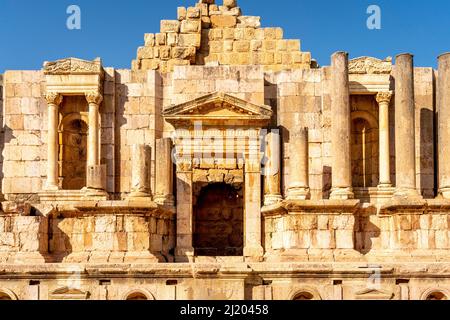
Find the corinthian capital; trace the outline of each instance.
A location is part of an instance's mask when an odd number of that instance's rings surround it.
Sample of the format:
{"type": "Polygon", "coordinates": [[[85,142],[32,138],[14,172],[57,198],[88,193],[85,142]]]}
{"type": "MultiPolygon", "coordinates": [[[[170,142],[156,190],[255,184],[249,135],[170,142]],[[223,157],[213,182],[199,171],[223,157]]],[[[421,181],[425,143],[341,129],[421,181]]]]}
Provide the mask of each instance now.
{"type": "Polygon", "coordinates": [[[63,97],[61,94],[54,92],[49,92],[45,94],[45,98],[48,104],[51,104],[59,106],[62,103],[63,97]]]}
{"type": "Polygon", "coordinates": [[[85,95],[88,102],[88,103],[92,104],[91,103],[99,105],[102,102],[103,98],[103,97],[99,92],[95,91],[90,91],[92,92],[87,92],[85,95]]]}
{"type": "Polygon", "coordinates": [[[393,95],[393,92],[391,91],[387,91],[385,92],[379,92],[376,96],[376,100],[378,103],[379,104],[385,103],[389,104],[393,95]]]}

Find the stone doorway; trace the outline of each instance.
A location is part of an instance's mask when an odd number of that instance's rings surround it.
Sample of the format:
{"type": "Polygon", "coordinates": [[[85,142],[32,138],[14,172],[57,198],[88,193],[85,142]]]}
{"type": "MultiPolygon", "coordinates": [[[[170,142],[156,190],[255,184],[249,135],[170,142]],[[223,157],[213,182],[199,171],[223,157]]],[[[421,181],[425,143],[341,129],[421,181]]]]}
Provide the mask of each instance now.
{"type": "Polygon", "coordinates": [[[243,256],[243,227],[244,203],[243,190],[241,185],[231,185],[224,183],[214,183],[205,186],[201,189],[196,199],[194,207],[194,230],[193,243],[195,252],[195,256],[243,256]]]}

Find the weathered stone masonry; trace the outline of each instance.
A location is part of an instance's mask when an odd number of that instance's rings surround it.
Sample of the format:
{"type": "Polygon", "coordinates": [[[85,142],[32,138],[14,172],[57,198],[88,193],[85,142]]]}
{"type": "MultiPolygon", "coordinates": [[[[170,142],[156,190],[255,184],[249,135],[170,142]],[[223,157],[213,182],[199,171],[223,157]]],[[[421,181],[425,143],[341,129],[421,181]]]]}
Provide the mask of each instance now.
{"type": "Polygon", "coordinates": [[[41,71],[6,71],[0,78],[2,129],[0,133],[1,148],[0,277],[0,299],[442,299],[450,297],[450,271],[449,112],[450,108],[449,53],[438,57],[438,70],[415,67],[413,54],[403,54],[382,60],[370,57],[350,59],[347,52],[336,52],[330,59],[330,66],[319,67],[308,52],[300,51],[300,41],[284,39],[282,28],[261,28],[260,17],[244,16],[234,0],[224,0],[222,6],[213,0],[202,0],[191,8],[178,8],[178,20],[162,20],[159,33],[146,34],[129,71],[104,66],[99,58],[92,61],[69,58],[44,63],[41,71]]]}

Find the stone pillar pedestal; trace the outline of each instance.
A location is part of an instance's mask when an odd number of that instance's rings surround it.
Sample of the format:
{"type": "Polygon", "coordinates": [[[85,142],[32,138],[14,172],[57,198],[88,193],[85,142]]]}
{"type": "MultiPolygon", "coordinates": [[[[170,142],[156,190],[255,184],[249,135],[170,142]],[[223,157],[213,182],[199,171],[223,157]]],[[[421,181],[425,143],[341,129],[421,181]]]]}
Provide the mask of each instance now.
{"type": "Polygon", "coordinates": [[[245,164],[245,178],[244,221],[244,255],[247,260],[256,261],[261,261],[264,254],[264,251],[262,245],[262,240],[261,201],[261,165],[258,157],[247,157],[245,164]]]}
{"type": "Polygon", "coordinates": [[[378,102],[379,106],[379,175],[380,179],[378,189],[388,189],[392,188],[390,173],[390,146],[389,123],[389,107],[392,95],[392,92],[379,92],[376,97],[376,101],[378,102]]]}
{"type": "Polygon", "coordinates": [[[100,190],[105,190],[106,184],[106,165],[96,165],[94,166],[88,166],[87,171],[87,188],[89,189],[100,190]]]}
{"type": "Polygon", "coordinates": [[[332,173],[332,191],[329,199],[345,200],[354,198],[352,187],[351,166],[350,141],[351,122],[350,121],[350,103],[349,80],[348,57],[348,53],[342,52],[338,52],[332,55],[332,105],[331,109],[332,119],[332,150],[333,154],[332,173]]]}
{"type": "Polygon", "coordinates": [[[394,195],[398,197],[418,197],[419,194],[416,188],[416,173],[415,138],[415,111],[414,88],[414,77],[413,56],[410,54],[401,54],[396,57],[395,94],[395,112],[396,168],[396,190],[394,195]]]}
{"type": "Polygon", "coordinates": [[[290,136],[289,154],[290,158],[289,163],[289,187],[287,193],[287,200],[304,200],[309,199],[310,195],[309,184],[309,161],[308,138],[308,128],[297,128],[299,129],[294,129],[290,136]]]}
{"type": "Polygon", "coordinates": [[[47,180],[45,188],[46,191],[55,191],[59,190],[59,181],[58,158],[58,153],[59,145],[58,136],[59,114],[59,106],[62,102],[63,98],[60,94],[54,93],[47,93],[46,98],[48,105],[48,130],[47,151],[48,155],[47,172],[47,180]]]}
{"type": "Polygon", "coordinates": [[[132,146],[132,159],[131,164],[132,168],[131,187],[131,192],[129,196],[131,198],[151,198],[150,178],[150,160],[151,158],[150,147],[142,144],[137,144],[132,146]]]}
{"type": "Polygon", "coordinates": [[[193,176],[192,159],[179,159],[177,165],[176,181],[177,185],[177,204],[176,208],[177,218],[177,242],[175,252],[175,258],[176,262],[194,262],[193,233],[193,176]]]}
{"type": "Polygon", "coordinates": [[[174,206],[173,185],[173,173],[172,150],[173,149],[172,142],[170,138],[165,138],[156,140],[156,184],[154,200],[157,204],[172,207],[174,206]]]}
{"type": "Polygon", "coordinates": [[[280,159],[281,151],[280,145],[281,143],[280,134],[271,132],[266,135],[265,139],[266,147],[265,146],[266,154],[265,153],[266,160],[266,164],[264,170],[264,205],[267,206],[275,204],[282,201],[280,181],[281,173],[280,159]]]}
{"type": "Polygon", "coordinates": [[[450,53],[446,53],[438,57],[439,68],[438,73],[437,105],[438,115],[438,145],[439,167],[439,195],[446,199],[450,199],[450,118],[450,53]]]}

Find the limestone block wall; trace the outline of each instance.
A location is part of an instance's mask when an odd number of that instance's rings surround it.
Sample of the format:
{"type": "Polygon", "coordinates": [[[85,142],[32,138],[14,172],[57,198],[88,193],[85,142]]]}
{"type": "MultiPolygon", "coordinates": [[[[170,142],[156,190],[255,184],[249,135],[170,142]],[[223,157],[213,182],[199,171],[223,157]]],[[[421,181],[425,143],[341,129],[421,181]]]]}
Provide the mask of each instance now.
{"type": "Polygon", "coordinates": [[[287,215],[266,216],[264,219],[264,242],[267,259],[276,259],[277,253],[283,253],[288,256],[292,257],[292,261],[304,260],[305,261],[330,261],[344,259],[346,251],[352,251],[355,247],[354,240],[355,216],[350,212],[337,213],[331,212],[311,212],[291,213],[287,215]]]}
{"type": "Polygon", "coordinates": [[[435,189],[437,187],[435,173],[436,166],[435,153],[436,148],[435,121],[435,102],[436,96],[435,73],[432,68],[415,68],[414,73],[415,83],[414,87],[415,91],[416,115],[416,159],[417,189],[421,191],[422,195],[426,198],[434,198],[436,194],[435,189]]]}
{"type": "Polygon", "coordinates": [[[134,215],[112,215],[98,214],[78,217],[54,218],[49,218],[49,255],[57,262],[68,262],[77,263],[81,262],[100,263],[119,263],[133,261],[147,262],[152,260],[149,252],[165,261],[170,261],[171,257],[170,251],[174,248],[174,221],[169,218],[144,216],[138,214],[134,215]]]}
{"type": "Polygon", "coordinates": [[[214,67],[202,66],[177,66],[172,75],[172,81],[170,89],[171,94],[164,97],[164,106],[180,104],[214,92],[223,92],[258,105],[264,104],[264,74],[263,69],[259,66],[218,66],[214,67]]]}
{"type": "Polygon", "coordinates": [[[4,140],[2,140],[3,170],[2,190],[7,200],[26,200],[37,201],[37,192],[41,191],[46,165],[46,134],[47,130],[46,115],[46,103],[43,97],[44,79],[42,72],[38,71],[7,71],[4,76],[4,140]]]}
{"type": "Polygon", "coordinates": [[[14,215],[0,215],[0,263],[19,263],[32,262],[32,259],[38,256],[42,259],[41,253],[47,253],[48,245],[48,228],[47,219],[43,217],[37,217],[14,215]]]}
{"type": "Polygon", "coordinates": [[[112,68],[104,68],[105,72],[105,76],[103,88],[103,101],[100,108],[101,128],[100,138],[101,140],[101,164],[106,164],[106,190],[108,193],[112,193],[116,192],[115,179],[115,161],[116,139],[116,84],[115,86],[116,78],[116,71],[112,68]]]}
{"type": "Polygon", "coordinates": [[[115,84],[116,98],[115,137],[115,151],[114,158],[115,162],[116,190],[118,197],[123,196],[131,191],[131,147],[135,144],[144,144],[149,145],[152,153],[151,160],[151,183],[152,191],[154,191],[155,171],[155,140],[162,137],[163,125],[163,120],[161,116],[162,106],[162,79],[158,73],[154,71],[141,71],[117,70],[115,84]]]}
{"type": "Polygon", "coordinates": [[[370,261],[381,262],[394,259],[406,262],[422,261],[441,262],[449,260],[448,254],[450,249],[450,218],[446,212],[418,210],[414,212],[398,212],[394,214],[378,214],[372,209],[360,209],[354,213],[311,213],[305,212],[283,215],[265,216],[264,221],[264,244],[268,259],[272,259],[279,254],[283,254],[295,261],[302,258],[306,261],[370,261]]]}
{"type": "Polygon", "coordinates": [[[178,8],[178,20],[161,20],[160,33],[145,34],[145,46],[138,48],[137,59],[132,62],[132,70],[159,70],[164,73],[172,71],[175,65],[203,65],[211,63],[218,63],[222,65],[262,65],[267,70],[277,71],[287,69],[310,68],[311,62],[311,53],[300,51],[300,40],[283,40],[283,30],[279,28],[261,28],[260,17],[243,16],[239,7],[233,2],[220,7],[212,1],[201,1],[193,7],[186,8],[182,7],[178,8]]]}
{"type": "Polygon", "coordinates": [[[283,145],[283,172],[282,189],[285,195],[289,184],[289,160],[291,156],[296,158],[296,155],[289,152],[290,133],[294,128],[303,127],[308,127],[309,155],[309,179],[312,199],[322,199],[325,180],[325,177],[328,173],[325,163],[325,159],[330,156],[331,148],[330,143],[326,144],[325,136],[326,128],[322,110],[326,106],[324,102],[323,92],[322,73],[321,69],[309,69],[307,70],[297,70],[290,72],[284,71],[276,75],[275,79],[278,96],[277,111],[277,125],[281,130],[283,145]]]}

